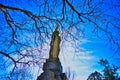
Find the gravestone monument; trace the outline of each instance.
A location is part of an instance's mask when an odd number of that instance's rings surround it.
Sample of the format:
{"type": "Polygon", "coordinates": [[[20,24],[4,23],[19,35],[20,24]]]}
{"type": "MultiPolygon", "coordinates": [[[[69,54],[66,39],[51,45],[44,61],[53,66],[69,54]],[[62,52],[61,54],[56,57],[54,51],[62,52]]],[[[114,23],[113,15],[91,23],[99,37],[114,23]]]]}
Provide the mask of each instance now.
{"type": "Polygon", "coordinates": [[[60,39],[61,39],[59,35],[58,27],[57,26],[54,32],[53,32],[51,41],[50,46],[49,58],[47,59],[43,66],[43,73],[41,73],[41,75],[36,79],[39,80],[67,80],[67,78],[65,74],[66,73],[61,72],[64,70],[62,70],[62,66],[60,61],[59,58],[60,44],[60,39]]]}

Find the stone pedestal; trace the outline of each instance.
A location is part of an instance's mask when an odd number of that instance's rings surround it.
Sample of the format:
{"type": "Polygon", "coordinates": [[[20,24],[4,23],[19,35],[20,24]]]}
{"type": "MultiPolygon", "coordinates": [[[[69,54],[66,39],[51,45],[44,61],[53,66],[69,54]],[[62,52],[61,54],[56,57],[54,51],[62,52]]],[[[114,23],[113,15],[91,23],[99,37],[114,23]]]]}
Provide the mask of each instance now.
{"type": "Polygon", "coordinates": [[[47,59],[43,66],[43,70],[44,72],[39,76],[37,80],[67,80],[67,78],[65,74],[65,73],[62,72],[62,68],[61,63],[59,60],[60,59],[47,59]]]}

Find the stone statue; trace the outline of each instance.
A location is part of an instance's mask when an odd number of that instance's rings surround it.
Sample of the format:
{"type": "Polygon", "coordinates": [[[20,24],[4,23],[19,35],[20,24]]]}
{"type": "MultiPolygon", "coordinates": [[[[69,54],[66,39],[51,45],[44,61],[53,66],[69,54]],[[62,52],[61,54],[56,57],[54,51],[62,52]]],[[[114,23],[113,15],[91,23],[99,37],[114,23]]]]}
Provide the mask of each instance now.
{"type": "Polygon", "coordinates": [[[49,56],[50,54],[49,59],[58,59],[60,48],[60,38],[58,28],[58,26],[57,26],[54,32],[53,32],[51,41],[50,46],[50,51],[49,56]]]}
{"type": "Polygon", "coordinates": [[[60,38],[58,28],[57,26],[54,32],[53,32],[51,41],[50,46],[49,59],[46,59],[46,61],[43,65],[43,73],[41,73],[41,75],[36,79],[39,80],[68,80],[65,73],[61,72],[64,70],[62,70],[62,66],[58,56],[59,56],[60,46],[60,38]]]}

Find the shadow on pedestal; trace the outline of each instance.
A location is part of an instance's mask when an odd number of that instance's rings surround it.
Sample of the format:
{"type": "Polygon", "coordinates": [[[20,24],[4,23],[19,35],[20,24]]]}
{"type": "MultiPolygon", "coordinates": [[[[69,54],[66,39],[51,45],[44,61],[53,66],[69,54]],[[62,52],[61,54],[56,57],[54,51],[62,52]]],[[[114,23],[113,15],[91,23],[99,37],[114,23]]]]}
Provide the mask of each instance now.
{"type": "Polygon", "coordinates": [[[47,59],[43,66],[43,70],[44,72],[39,76],[37,80],[67,80],[66,74],[62,72],[62,68],[61,63],[59,59],[47,59]]]}

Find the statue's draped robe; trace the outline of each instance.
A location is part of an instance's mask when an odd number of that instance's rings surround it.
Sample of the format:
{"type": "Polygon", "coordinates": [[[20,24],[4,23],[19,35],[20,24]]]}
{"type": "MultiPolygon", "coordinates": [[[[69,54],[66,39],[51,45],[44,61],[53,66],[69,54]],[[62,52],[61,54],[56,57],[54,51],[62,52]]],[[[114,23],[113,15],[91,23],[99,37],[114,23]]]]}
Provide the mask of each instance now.
{"type": "Polygon", "coordinates": [[[57,30],[57,28],[56,28],[52,35],[52,37],[50,45],[50,51],[49,55],[50,53],[49,59],[58,59],[60,48],[60,39],[59,32],[57,30]]]}

